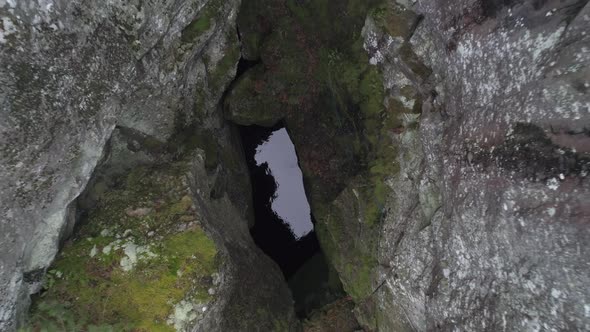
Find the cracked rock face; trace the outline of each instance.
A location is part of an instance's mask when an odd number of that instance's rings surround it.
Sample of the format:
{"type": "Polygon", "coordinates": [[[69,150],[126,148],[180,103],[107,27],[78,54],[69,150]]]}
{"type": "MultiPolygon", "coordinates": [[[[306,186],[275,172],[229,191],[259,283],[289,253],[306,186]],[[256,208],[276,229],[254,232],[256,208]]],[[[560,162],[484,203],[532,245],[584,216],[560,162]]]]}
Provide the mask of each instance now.
{"type": "Polygon", "coordinates": [[[0,1],[0,202],[0,330],[11,330],[27,309],[29,294],[38,290],[43,273],[56,254],[59,242],[72,226],[67,222],[73,201],[82,191],[101,156],[106,142],[116,126],[129,128],[160,142],[168,140],[178,126],[190,122],[194,116],[193,109],[205,115],[213,111],[229,78],[234,75],[236,59],[225,58],[237,45],[234,23],[239,1],[193,0],[171,1],[38,1],[0,1]]]}
{"type": "Polygon", "coordinates": [[[393,134],[390,142],[400,148],[397,160],[401,170],[387,179],[392,192],[387,200],[378,251],[379,271],[374,278],[375,293],[361,307],[361,316],[367,317],[368,324],[383,331],[420,330],[486,330],[495,331],[586,330],[590,328],[589,255],[590,227],[589,137],[590,115],[590,6],[584,1],[461,1],[439,0],[389,5],[421,15],[412,34],[405,37],[393,36],[369,18],[365,26],[365,46],[373,62],[382,70],[390,100],[408,101],[407,89],[413,89],[424,101],[418,127],[408,127],[393,134]],[[409,48],[414,55],[410,61],[404,48],[409,48]]]}

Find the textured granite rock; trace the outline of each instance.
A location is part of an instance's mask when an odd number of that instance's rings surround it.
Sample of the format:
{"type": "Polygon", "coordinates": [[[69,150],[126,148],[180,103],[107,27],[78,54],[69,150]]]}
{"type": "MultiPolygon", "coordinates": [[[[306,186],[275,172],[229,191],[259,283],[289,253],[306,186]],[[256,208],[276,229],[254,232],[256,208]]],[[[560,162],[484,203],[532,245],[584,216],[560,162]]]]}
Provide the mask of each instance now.
{"type": "Polygon", "coordinates": [[[0,216],[0,330],[13,330],[26,311],[29,294],[38,291],[43,273],[57,252],[59,242],[72,226],[66,222],[72,203],[84,188],[103,151],[105,144],[116,126],[128,128],[148,136],[155,142],[166,142],[184,123],[191,123],[196,114],[207,114],[215,111],[225,86],[235,71],[237,56],[227,58],[228,50],[237,48],[234,22],[239,1],[190,0],[180,1],[51,1],[0,1],[0,216]]]}
{"type": "Polygon", "coordinates": [[[590,72],[590,8],[586,1],[439,1],[418,1],[407,9],[421,16],[412,35],[400,40],[375,23],[375,17],[368,18],[364,32],[365,46],[374,64],[378,65],[383,73],[389,100],[412,101],[403,93],[408,85],[424,102],[417,126],[407,126],[391,134],[391,144],[399,147],[397,162],[401,170],[387,179],[391,191],[386,203],[378,250],[379,272],[373,279],[374,293],[359,305],[359,312],[366,324],[383,331],[458,331],[484,330],[493,331],[586,330],[590,328],[589,253],[586,243],[590,240],[590,184],[589,180],[590,72]],[[409,48],[413,54],[409,59],[404,48],[409,48]]]}

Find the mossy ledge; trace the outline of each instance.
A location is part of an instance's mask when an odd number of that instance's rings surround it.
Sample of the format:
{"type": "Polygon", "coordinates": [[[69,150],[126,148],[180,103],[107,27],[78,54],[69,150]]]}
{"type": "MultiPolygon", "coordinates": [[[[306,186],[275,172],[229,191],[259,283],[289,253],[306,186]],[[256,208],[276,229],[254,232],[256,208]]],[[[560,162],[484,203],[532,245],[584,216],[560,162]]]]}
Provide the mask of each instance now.
{"type": "Polygon", "coordinates": [[[28,327],[23,331],[35,331],[41,328],[50,331],[59,331],[69,326],[75,330],[113,329],[119,331],[167,331],[182,330],[203,315],[214,300],[215,289],[219,279],[217,271],[220,263],[215,244],[201,228],[185,177],[188,168],[186,163],[178,162],[163,168],[139,167],[118,179],[118,186],[100,196],[96,207],[89,212],[78,232],[65,246],[47,274],[44,291],[34,303],[28,327]]]}

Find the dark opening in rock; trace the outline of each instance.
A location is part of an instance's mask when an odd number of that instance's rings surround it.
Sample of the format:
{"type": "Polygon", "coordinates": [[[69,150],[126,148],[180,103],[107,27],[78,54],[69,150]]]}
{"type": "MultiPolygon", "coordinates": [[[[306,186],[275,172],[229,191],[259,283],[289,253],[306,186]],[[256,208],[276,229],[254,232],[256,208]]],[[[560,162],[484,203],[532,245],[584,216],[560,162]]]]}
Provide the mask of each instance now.
{"type": "Polygon", "coordinates": [[[295,150],[285,128],[279,126],[272,128],[267,128],[255,126],[242,127],[241,131],[247,158],[252,178],[255,216],[255,226],[251,229],[251,233],[257,245],[279,265],[287,279],[291,277],[303,263],[313,256],[319,249],[319,245],[313,229],[312,217],[304,189],[302,174],[299,168],[295,150]]]}
{"type": "Polygon", "coordinates": [[[236,79],[240,77],[242,75],[249,69],[255,67],[258,63],[259,65],[260,61],[256,61],[248,60],[243,57],[240,57],[236,71],[236,79]]]}
{"type": "Polygon", "coordinates": [[[295,148],[285,128],[280,124],[272,128],[253,126],[241,127],[240,130],[252,181],[255,224],[251,231],[251,235],[258,246],[277,263],[288,281],[294,297],[296,310],[299,316],[303,317],[313,310],[332,301],[342,295],[342,288],[336,273],[329,265],[321,251],[314,229],[314,221],[304,189],[302,172],[299,167],[295,148]]]}

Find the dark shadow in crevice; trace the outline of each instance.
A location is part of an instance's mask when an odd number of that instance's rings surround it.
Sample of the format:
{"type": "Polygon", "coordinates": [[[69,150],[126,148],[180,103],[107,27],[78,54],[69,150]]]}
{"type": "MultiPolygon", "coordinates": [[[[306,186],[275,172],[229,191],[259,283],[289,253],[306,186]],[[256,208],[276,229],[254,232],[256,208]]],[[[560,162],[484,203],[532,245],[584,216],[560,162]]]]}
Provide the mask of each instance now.
{"type": "MultiPolygon", "coordinates": [[[[267,163],[258,164],[256,158],[256,151],[259,146],[268,141],[270,136],[275,132],[284,128],[284,124],[280,123],[271,128],[255,126],[240,126],[240,132],[252,183],[255,223],[250,232],[256,244],[270,257],[278,264],[289,284],[295,300],[295,308],[299,318],[304,318],[312,311],[319,308],[344,295],[340,282],[336,273],[329,264],[321,250],[316,234],[313,230],[305,235],[298,238],[284,219],[273,210],[273,202],[277,197],[277,183],[267,163]]],[[[311,222],[315,224],[314,218],[310,214],[311,222]]]]}
{"type": "Polygon", "coordinates": [[[249,69],[252,68],[261,63],[258,59],[257,61],[248,60],[243,57],[241,57],[238,63],[235,80],[236,78],[236,80],[240,77],[249,69]]]}
{"type": "Polygon", "coordinates": [[[241,77],[250,69],[261,63],[260,59],[255,61],[245,59],[242,55],[239,60],[237,65],[236,74],[233,80],[229,83],[220,100],[220,104],[223,108],[226,102],[229,93],[233,90],[241,77]]]}
{"type": "Polygon", "coordinates": [[[290,278],[303,264],[320,250],[317,238],[313,231],[302,237],[298,240],[286,222],[273,211],[272,203],[277,191],[277,184],[266,162],[258,166],[255,158],[256,148],[268,139],[273,132],[282,128],[283,124],[279,124],[274,127],[268,128],[254,126],[240,127],[242,141],[246,154],[247,163],[249,167],[252,183],[255,224],[251,231],[251,235],[258,246],[279,265],[286,279],[290,278]]]}

